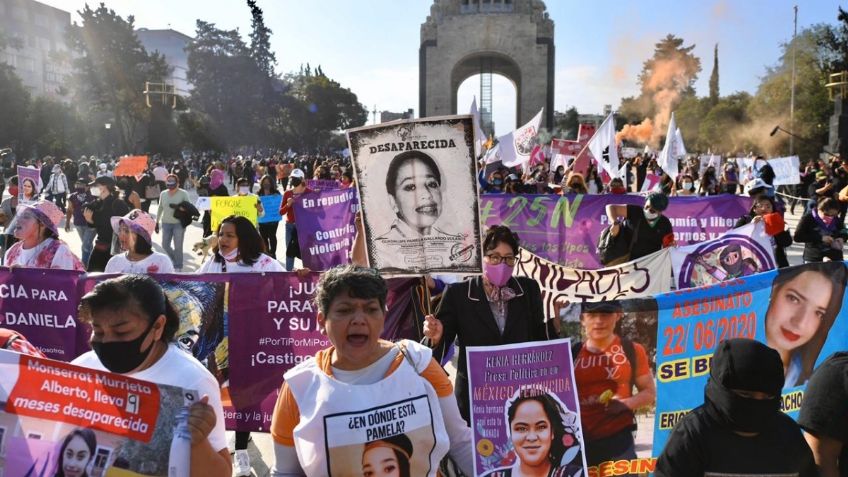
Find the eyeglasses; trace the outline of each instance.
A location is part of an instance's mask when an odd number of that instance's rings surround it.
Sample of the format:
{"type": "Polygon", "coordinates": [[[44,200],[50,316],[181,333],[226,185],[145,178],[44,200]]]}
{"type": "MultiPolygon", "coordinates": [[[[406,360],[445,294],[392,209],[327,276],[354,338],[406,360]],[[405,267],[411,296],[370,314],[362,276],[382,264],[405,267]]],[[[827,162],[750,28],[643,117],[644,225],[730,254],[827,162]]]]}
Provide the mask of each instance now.
{"type": "Polygon", "coordinates": [[[486,255],[487,260],[493,265],[498,265],[503,262],[510,266],[514,266],[517,259],[517,257],[513,256],[504,257],[494,254],[486,255]]]}

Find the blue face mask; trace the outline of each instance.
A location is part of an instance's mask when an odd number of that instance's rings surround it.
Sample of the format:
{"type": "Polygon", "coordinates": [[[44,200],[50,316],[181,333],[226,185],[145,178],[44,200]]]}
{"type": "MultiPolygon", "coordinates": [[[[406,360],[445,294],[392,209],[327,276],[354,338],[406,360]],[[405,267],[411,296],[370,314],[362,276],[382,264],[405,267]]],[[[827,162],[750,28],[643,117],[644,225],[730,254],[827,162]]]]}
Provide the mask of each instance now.
{"type": "Polygon", "coordinates": [[[493,185],[499,186],[503,184],[503,181],[499,179],[493,180],[493,185]]]}

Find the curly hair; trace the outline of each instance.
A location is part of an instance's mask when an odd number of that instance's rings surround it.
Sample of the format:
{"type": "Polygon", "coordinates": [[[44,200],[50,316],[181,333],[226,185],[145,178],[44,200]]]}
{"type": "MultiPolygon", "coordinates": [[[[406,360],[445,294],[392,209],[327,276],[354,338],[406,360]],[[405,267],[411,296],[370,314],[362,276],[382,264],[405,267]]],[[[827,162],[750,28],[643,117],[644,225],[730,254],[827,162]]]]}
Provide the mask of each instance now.
{"type": "Polygon", "coordinates": [[[350,297],[362,299],[378,299],[381,309],[385,309],[388,291],[386,283],[376,270],[370,268],[353,265],[340,265],[324,272],[317,283],[314,299],[315,304],[324,315],[328,315],[331,304],[340,294],[347,292],[350,297]]]}

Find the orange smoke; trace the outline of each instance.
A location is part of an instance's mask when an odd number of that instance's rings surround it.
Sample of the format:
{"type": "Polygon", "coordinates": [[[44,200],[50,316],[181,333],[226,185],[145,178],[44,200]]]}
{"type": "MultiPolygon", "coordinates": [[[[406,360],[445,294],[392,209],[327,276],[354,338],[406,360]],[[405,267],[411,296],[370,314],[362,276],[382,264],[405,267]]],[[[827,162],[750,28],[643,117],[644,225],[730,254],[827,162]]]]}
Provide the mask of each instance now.
{"type": "Polygon", "coordinates": [[[642,144],[646,144],[651,140],[654,128],[653,126],[653,122],[650,118],[646,118],[640,124],[636,125],[626,124],[622,130],[616,133],[616,142],[619,143],[623,140],[627,140],[642,144]]]}

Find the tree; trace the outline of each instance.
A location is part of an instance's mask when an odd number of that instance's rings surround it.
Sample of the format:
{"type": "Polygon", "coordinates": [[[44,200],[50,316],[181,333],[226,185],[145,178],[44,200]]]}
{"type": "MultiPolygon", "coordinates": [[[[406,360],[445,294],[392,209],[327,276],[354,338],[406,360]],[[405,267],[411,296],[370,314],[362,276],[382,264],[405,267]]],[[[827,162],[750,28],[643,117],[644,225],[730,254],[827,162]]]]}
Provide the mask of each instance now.
{"type": "Polygon", "coordinates": [[[90,140],[90,135],[83,120],[72,106],[57,100],[45,97],[37,97],[31,102],[25,121],[25,132],[21,149],[22,155],[40,157],[47,155],[61,156],[76,155],[89,152],[94,145],[90,140]]]}
{"type": "Polygon", "coordinates": [[[144,140],[146,125],[150,114],[143,95],[145,81],[160,82],[169,74],[169,68],[162,55],[147,53],[134,33],[134,17],[130,16],[125,20],[101,3],[95,11],[87,5],[78,13],[82,18],[82,25],[68,29],[68,44],[76,54],[73,63],[73,87],[77,100],[92,111],[110,113],[117,136],[120,152],[129,152],[140,148],[144,140]]]}
{"type": "Polygon", "coordinates": [[[12,67],[4,63],[0,63],[0,104],[2,104],[2,114],[0,114],[0,148],[11,147],[20,153],[22,139],[26,130],[26,119],[30,102],[30,94],[12,67]]]}
{"type": "Polygon", "coordinates": [[[276,59],[275,54],[271,51],[270,40],[272,30],[264,24],[263,12],[258,6],[255,0],[246,0],[251,12],[252,20],[251,24],[252,28],[250,36],[251,40],[250,51],[260,70],[264,72],[267,77],[271,78],[275,76],[274,68],[276,64],[276,59]]]}
{"type": "Polygon", "coordinates": [[[714,59],[713,70],[710,77],[709,84],[709,96],[711,104],[714,106],[718,103],[720,95],[719,86],[719,73],[718,50],[718,44],[716,44],[714,51],[714,59]]]}
{"type": "Polygon", "coordinates": [[[579,127],[579,114],[576,108],[572,106],[565,111],[565,113],[557,112],[554,113],[555,121],[555,135],[560,138],[572,140],[576,140],[579,127]]]}
{"type": "Polygon", "coordinates": [[[752,97],[748,92],[739,92],[720,99],[709,111],[701,122],[698,131],[698,144],[703,152],[709,148],[715,153],[730,153],[751,148],[735,133],[748,127],[750,123],[747,113],[747,109],[752,97]]]}
{"type": "Polygon", "coordinates": [[[824,61],[824,70],[828,73],[835,73],[844,71],[848,71],[848,13],[840,7],[838,7],[837,19],[840,23],[836,26],[827,26],[823,27],[817,40],[819,46],[822,52],[824,61]]]}

